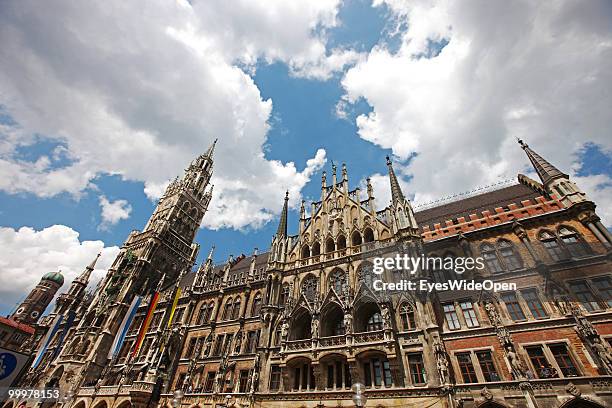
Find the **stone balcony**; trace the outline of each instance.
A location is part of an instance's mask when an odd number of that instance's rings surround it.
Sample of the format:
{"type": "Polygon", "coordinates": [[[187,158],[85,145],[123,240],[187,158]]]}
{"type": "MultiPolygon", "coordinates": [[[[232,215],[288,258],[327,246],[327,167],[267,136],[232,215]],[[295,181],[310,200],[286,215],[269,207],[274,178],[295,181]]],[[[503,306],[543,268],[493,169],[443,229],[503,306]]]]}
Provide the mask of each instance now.
{"type": "Polygon", "coordinates": [[[318,339],[305,339],[285,341],[281,346],[281,354],[289,354],[315,351],[324,351],[328,349],[342,348],[346,347],[357,348],[365,346],[378,346],[386,344],[393,340],[393,334],[389,332],[379,331],[373,331],[371,332],[364,332],[345,335],[322,337],[318,339]]]}

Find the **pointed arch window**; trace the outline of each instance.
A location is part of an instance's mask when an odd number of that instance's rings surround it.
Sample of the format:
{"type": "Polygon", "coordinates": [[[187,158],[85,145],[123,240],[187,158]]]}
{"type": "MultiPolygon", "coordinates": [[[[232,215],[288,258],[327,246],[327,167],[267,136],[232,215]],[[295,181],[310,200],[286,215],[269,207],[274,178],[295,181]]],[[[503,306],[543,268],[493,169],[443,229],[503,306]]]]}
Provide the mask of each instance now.
{"type": "Polygon", "coordinates": [[[406,302],[401,305],[400,310],[400,316],[402,323],[403,328],[405,331],[414,330],[416,329],[416,322],[415,318],[414,307],[410,303],[406,302]]]}
{"type": "Polygon", "coordinates": [[[374,240],[374,235],[373,230],[369,227],[367,227],[364,231],[364,242],[366,243],[375,241],[374,240]]]}
{"type": "Polygon", "coordinates": [[[326,253],[334,252],[335,250],[335,245],[334,241],[331,237],[327,239],[326,242],[325,249],[326,247],[326,253]]]}
{"type": "Polygon", "coordinates": [[[352,246],[362,245],[362,239],[361,235],[358,231],[354,231],[351,238],[351,242],[352,246]]]}
{"type": "Polygon", "coordinates": [[[234,320],[239,318],[241,306],[241,300],[240,298],[236,298],[236,299],[233,306],[232,317],[234,320]]]}
{"type": "Polygon", "coordinates": [[[337,247],[338,250],[345,249],[346,247],[346,238],[342,235],[341,234],[338,238],[338,242],[337,247]]]}
{"type": "Polygon", "coordinates": [[[499,254],[501,257],[505,266],[509,270],[514,270],[522,268],[522,261],[514,246],[510,241],[506,240],[499,240],[497,244],[499,254]]]}
{"type": "Polygon", "coordinates": [[[588,253],[579,235],[575,230],[565,226],[559,228],[558,233],[560,240],[572,257],[578,258],[588,255],[588,253]]]}
{"type": "Polygon", "coordinates": [[[374,277],[373,268],[370,263],[363,263],[359,266],[358,273],[358,279],[366,285],[369,289],[373,290],[373,285],[374,277]]]}
{"type": "Polygon", "coordinates": [[[231,318],[231,314],[233,309],[233,299],[231,298],[229,298],[226,302],[224,309],[223,318],[223,320],[228,320],[231,318]]]}
{"type": "Polygon", "coordinates": [[[494,246],[490,244],[486,243],[482,245],[480,249],[482,256],[486,263],[488,268],[491,273],[497,273],[502,271],[502,267],[497,255],[497,253],[494,246]]]}
{"type": "Polygon", "coordinates": [[[253,302],[251,312],[251,316],[259,316],[261,309],[262,301],[261,294],[258,292],[255,296],[253,302]]]}
{"type": "Polygon", "coordinates": [[[348,287],[347,285],[346,274],[345,272],[339,269],[335,269],[331,274],[329,280],[329,286],[334,289],[335,292],[339,295],[345,293],[348,287]]]}
{"type": "Polygon", "coordinates": [[[197,324],[200,325],[205,324],[208,319],[207,320],[208,305],[205,303],[203,303],[200,308],[198,316],[197,324]]]}
{"type": "Polygon", "coordinates": [[[316,256],[320,255],[321,251],[320,243],[318,241],[314,243],[312,247],[312,256],[316,256]]]}
{"type": "Polygon", "coordinates": [[[317,294],[318,287],[317,283],[317,279],[314,275],[310,275],[305,278],[302,284],[302,292],[306,298],[310,301],[314,300],[316,298],[317,294]]]}
{"type": "Polygon", "coordinates": [[[301,258],[304,259],[310,257],[310,249],[308,245],[304,245],[301,250],[301,258]]]}

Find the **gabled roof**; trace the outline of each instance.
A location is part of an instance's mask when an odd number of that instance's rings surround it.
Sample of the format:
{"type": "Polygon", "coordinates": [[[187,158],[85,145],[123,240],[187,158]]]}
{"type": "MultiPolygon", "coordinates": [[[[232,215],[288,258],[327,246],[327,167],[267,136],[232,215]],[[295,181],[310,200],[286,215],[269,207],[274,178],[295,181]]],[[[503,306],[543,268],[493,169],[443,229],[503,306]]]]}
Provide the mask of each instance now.
{"type": "Polygon", "coordinates": [[[542,195],[541,194],[522,184],[517,184],[511,186],[477,195],[424,210],[415,212],[415,216],[420,229],[427,225],[432,226],[437,223],[444,225],[446,220],[453,220],[463,216],[469,220],[469,214],[478,214],[485,210],[489,210],[493,212],[495,207],[504,207],[511,203],[519,203],[524,200],[532,200],[542,195]]]}

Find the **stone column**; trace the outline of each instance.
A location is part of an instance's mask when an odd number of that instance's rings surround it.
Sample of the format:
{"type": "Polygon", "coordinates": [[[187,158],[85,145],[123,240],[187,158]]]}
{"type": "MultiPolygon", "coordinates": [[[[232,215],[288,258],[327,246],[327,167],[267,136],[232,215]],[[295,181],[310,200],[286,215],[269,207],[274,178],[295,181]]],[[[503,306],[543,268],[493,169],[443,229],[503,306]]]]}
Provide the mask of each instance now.
{"type": "Polygon", "coordinates": [[[612,245],[609,240],[609,233],[601,223],[600,219],[594,212],[590,211],[586,211],[578,215],[579,220],[590,230],[603,245],[607,251],[612,250],[612,245]],[[603,227],[601,230],[599,226],[603,227]],[[605,229],[605,233],[603,232],[605,229]]]}
{"type": "Polygon", "coordinates": [[[532,259],[536,265],[543,262],[538,258],[537,254],[530,241],[527,233],[523,227],[520,223],[515,221],[513,224],[513,231],[527,249],[532,259]]]}

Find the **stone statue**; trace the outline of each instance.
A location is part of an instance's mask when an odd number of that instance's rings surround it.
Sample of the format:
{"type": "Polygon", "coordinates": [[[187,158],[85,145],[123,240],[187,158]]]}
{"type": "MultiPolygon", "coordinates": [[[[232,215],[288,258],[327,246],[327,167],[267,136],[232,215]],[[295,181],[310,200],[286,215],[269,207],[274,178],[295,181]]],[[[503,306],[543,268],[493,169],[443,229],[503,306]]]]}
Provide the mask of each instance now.
{"type": "Polygon", "coordinates": [[[344,316],[345,333],[347,334],[351,334],[353,331],[353,317],[351,313],[349,312],[347,312],[344,316]]]}
{"type": "Polygon", "coordinates": [[[289,333],[289,324],[288,320],[284,320],[281,325],[281,339],[285,341],[286,340],[287,340],[289,333]]]}
{"type": "Polygon", "coordinates": [[[213,337],[213,332],[210,332],[206,338],[205,341],[205,347],[204,356],[206,357],[210,355],[212,349],[213,337]]]}
{"type": "Polygon", "coordinates": [[[517,379],[524,379],[526,373],[523,365],[521,361],[511,345],[507,345],[506,348],[506,354],[514,376],[517,379]]]}
{"type": "Polygon", "coordinates": [[[441,384],[447,384],[449,379],[448,372],[449,374],[448,367],[449,363],[448,362],[446,350],[439,337],[434,337],[433,341],[433,345],[434,353],[436,357],[436,365],[439,375],[441,384]]]}
{"type": "Polygon", "coordinates": [[[592,341],[591,345],[593,349],[602,363],[604,371],[608,374],[612,373],[612,354],[606,347],[602,342],[600,338],[596,337],[592,341]]]}
{"type": "Polygon", "coordinates": [[[314,338],[318,338],[319,336],[319,321],[318,317],[314,316],[313,317],[311,323],[311,337],[314,338]]]}
{"type": "Polygon", "coordinates": [[[381,313],[383,322],[383,328],[386,330],[390,330],[392,329],[390,313],[389,309],[387,305],[383,304],[381,309],[381,313]]]}

